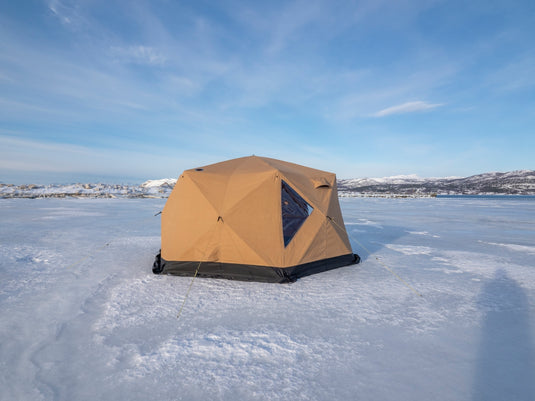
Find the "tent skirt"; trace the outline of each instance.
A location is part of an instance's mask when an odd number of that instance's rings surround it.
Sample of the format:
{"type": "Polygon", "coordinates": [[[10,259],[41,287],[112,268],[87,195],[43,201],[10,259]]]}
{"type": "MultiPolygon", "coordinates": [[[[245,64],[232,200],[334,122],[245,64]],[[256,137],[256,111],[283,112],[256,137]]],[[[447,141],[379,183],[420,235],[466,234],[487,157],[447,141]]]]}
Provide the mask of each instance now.
{"type": "Polygon", "coordinates": [[[298,278],[348,265],[355,264],[360,262],[360,257],[356,254],[352,253],[335,257],[283,268],[277,267],[239,264],[204,261],[168,261],[161,258],[161,251],[156,257],[153,266],[153,273],[158,274],[165,274],[181,276],[193,276],[197,270],[197,276],[208,278],[220,278],[233,280],[281,283],[295,282],[298,278]]]}

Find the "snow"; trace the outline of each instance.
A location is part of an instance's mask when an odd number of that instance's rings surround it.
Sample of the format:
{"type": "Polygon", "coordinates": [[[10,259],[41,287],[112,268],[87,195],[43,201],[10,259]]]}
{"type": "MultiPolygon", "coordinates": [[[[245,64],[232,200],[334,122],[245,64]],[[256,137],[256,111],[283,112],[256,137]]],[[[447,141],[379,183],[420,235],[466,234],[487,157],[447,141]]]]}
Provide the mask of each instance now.
{"type": "Polygon", "coordinates": [[[164,178],[166,179],[151,180],[145,181],[145,182],[141,184],[141,187],[147,188],[152,187],[158,187],[167,186],[173,188],[176,183],[177,179],[173,178],[164,178]]]}
{"type": "Polygon", "coordinates": [[[446,195],[535,195],[535,171],[529,170],[519,170],[505,173],[494,172],[481,174],[464,178],[458,177],[434,178],[421,178],[416,175],[401,175],[389,177],[375,178],[342,179],[338,181],[339,195],[344,196],[409,196],[414,197],[446,195]]]}
{"type": "Polygon", "coordinates": [[[342,198],[341,205],[353,248],[363,259],[362,263],[303,278],[289,285],[252,283],[196,278],[180,319],[176,317],[192,278],[152,275],[151,264],[160,246],[160,216],[153,216],[165,205],[165,199],[0,199],[0,400],[347,400],[535,400],[535,202],[531,199],[429,199],[342,198]],[[387,265],[424,296],[418,297],[380,264],[387,265]]]}
{"type": "Polygon", "coordinates": [[[49,198],[53,197],[58,198],[72,197],[81,198],[116,198],[120,197],[133,198],[161,198],[168,197],[176,183],[176,179],[162,179],[160,180],[149,180],[140,185],[106,184],[101,183],[71,184],[64,185],[60,184],[44,185],[22,185],[4,184],[0,183],[0,198],[49,198]]]}

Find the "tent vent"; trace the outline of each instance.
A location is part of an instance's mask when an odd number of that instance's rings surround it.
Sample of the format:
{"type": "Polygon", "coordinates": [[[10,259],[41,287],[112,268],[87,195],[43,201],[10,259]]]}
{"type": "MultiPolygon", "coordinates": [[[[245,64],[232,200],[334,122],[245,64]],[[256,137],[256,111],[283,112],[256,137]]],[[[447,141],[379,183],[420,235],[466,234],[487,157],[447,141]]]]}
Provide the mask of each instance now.
{"type": "Polygon", "coordinates": [[[282,223],[284,242],[285,247],[288,245],[304,222],[308,216],[312,213],[313,209],[300,195],[283,180],[281,180],[281,199],[282,223]]]}
{"type": "Polygon", "coordinates": [[[330,188],[330,185],[328,181],[323,177],[319,177],[321,178],[312,178],[312,183],[313,183],[315,188],[317,189],[322,188],[330,188]]]}

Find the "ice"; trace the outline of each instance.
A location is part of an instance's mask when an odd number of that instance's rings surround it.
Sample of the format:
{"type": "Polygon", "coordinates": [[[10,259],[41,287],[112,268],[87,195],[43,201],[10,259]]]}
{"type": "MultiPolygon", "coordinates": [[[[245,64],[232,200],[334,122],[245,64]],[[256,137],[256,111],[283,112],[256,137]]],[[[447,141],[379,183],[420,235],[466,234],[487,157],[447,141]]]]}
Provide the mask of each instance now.
{"type": "Polygon", "coordinates": [[[160,216],[153,216],[164,207],[165,199],[117,199],[0,199],[0,400],[349,400],[535,400],[535,254],[535,201],[520,199],[415,199],[341,198],[341,206],[354,251],[361,255],[363,263],[309,276],[287,285],[242,282],[196,278],[180,319],[176,317],[192,279],[151,274],[151,265],[160,245],[160,216]],[[384,263],[424,296],[419,297],[383,267],[384,263]]]}
{"type": "Polygon", "coordinates": [[[514,251],[532,253],[530,254],[535,254],[535,246],[530,246],[514,244],[502,243],[497,243],[487,242],[487,244],[491,245],[504,247],[514,251]]]}
{"type": "Polygon", "coordinates": [[[386,247],[406,255],[427,255],[431,254],[434,250],[433,248],[422,246],[407,245],[403,246],[404,245],[387,244],[386,247]]]}

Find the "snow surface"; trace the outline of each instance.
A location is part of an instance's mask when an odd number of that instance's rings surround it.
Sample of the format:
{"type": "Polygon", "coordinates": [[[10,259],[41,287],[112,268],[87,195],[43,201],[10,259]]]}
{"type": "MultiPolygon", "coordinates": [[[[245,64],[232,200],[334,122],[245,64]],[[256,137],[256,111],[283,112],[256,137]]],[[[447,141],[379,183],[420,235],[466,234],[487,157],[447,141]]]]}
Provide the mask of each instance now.
{"type": "Polygon", "coordinates": [[[405,199],[347,198],[340,200],[354,250],[363,256],[363,263],[303,278],[289,285],[196,279],[180,319],[175,318],[192,279],[151,274],[151,265],[160,245],[160,217],[152,216],[164,207],[165,199],[0,199],[0,400],[457,400],[535,400],[535,201],[519,199],[405,199]],[[419,298],[376,261],[377,257],[424,296],[419,298]]]}

